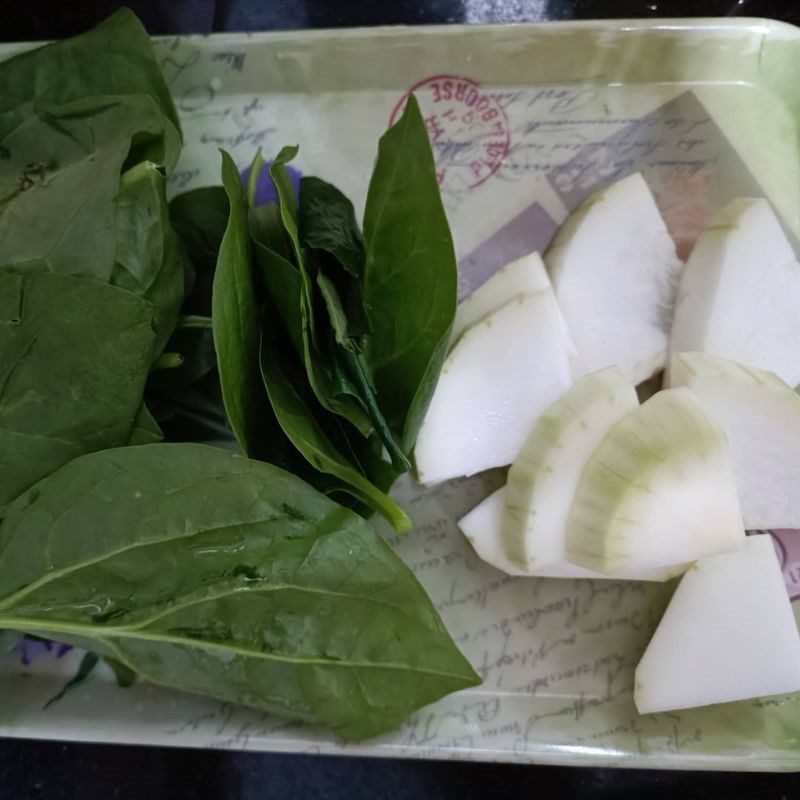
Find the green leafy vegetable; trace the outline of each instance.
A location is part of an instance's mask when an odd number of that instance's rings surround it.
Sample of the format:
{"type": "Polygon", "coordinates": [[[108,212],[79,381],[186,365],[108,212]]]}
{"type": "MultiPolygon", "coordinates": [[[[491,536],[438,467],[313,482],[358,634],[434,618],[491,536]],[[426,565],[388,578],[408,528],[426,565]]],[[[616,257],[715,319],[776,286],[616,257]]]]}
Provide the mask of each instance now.
{"type": "Polygon", "coordinates": [[[194,266],[213,273],[223,236],[227,227],[230,207],[226,192],[222,186],[197,188],[181,194],[172,199],[169,205],[170,218],[175,229],[181,239],[194,266]]]}
{"type": "Polygon", "coordinates": [[[338,451],[281,368],[275,355],[277,348],[270,337],[264,337],[261,346],[261,368],[265,386],[275,414],[284,432],[306,459],[319,471],[333,475],[345,482],[347,491],[372,508],[376,509],[401,533],[411,529],[411,522],[405,512],[355,468],[348,463],[346,457],[338,451]]]}
{"type": "Polygon", "coordinates": [[[146,95],[155,102],[160,112],[172,126],[176,151],[179,144],[180,125],[174,103],[155,58],[151,42],[143,26],[129,9],[121,9],[95,28],[81,35],[23,53],[0,65],[0,140],[37,110],[47,105],[64,104],[83,97],[102,96],[146,95]]]}
{"type": "Polygon", "coordinates": [[[198,445],[154,445],[101,452],[75,460],[17,499],[0,527],[0,628],[36,631],[89,645],[93,652],[111,656],[147,680],[329,727],[347,739],[362,739],[397,726],[411,711],[447,693],[478,684],[478,678],[453,643],[413,574],[365,522],[277,468],[198,445]]]}
{"type": "Polygon", "coordinates": [[[1,657],[11,652],[16,645],[23,637],[23,636],[20,632],[7,630],[0,630],[0,657],[1,657]]]}
{"type": "Polygon", "coordinates": [[[267,401],[260,376],[259,359],[259,345],[260,331],[258,307],[254,289],[251,261],[251,249],[244,192],[236,165],[228,154],[222,150],[222,178],[230,209],[228,225],[220,247],[213,287],[212,313],[214,340],[225,408],[232,428],[243,451],[254,456],[259,446],[259,422],[267,401]]]}
{"type": "Polygon", "coordinates": [[[364,274],[364,302],[370,318],[372,333],[365,338],[364,353],[373,376],[381,408],[392,429],[402,431],[404,450],[410,452],[433,392],[444,357],[457,303],[457,270],[452,240],[438,188],[435,166],[426,129],[416,99],[411,95],[401,118],[380,140],[377,162],[369,186],[364,219],[364,240],[366,255],[364,274]]]}
{"type": "Polygon", "coordinates": [[[130,446],[135,446],[145,444],[157,443],[163,440],[163,433],[158,424],[147,407],[146,403],[142,403],[133,424],[127,444],[130,446]]]}
{"type": "Polygon", "coordinates": [[[52,273],[18,273],[0,270],[0,515],[11,500],[41,478],[78,455],[126,443],[140,408],[154,344],[153,307],[146,301],[126,291],[97,281],[52,273]]]}
{"type": "Polygon", "coordinates": [[[0,160],[0,265],[25,265],[38,261],[39,267],[66,274],[84,275],[111,283],[117,246],[116,225],[116,199],[120,189],[120,175],[134,138],[143,136],[157,140],[163,133],[164,121],[151,99],[143,95],[124,98],[91,98],[75,101],[68,105],[40,110],[0,142],[6,157],[0,160]]]}
{"type": "Polygon", "coordinates": [[[305,245],[311,248],[328,251],[351,276],[358,278],[362,275],[365,258],[364,247],[352,204],[349,199],[334,186],[316,177],[303,177],[300,184],[299,223],[300,237],[305,245]]]}

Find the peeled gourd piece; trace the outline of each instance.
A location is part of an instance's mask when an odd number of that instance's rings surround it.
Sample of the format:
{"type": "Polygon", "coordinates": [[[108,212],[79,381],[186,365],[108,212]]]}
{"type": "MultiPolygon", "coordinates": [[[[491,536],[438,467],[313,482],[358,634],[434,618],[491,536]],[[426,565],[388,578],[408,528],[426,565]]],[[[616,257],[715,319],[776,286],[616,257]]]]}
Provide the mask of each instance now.
{"type": "Polygon", "coordinates": [[[433,484],[459,476],[471,475],[487,469],[510,464],[516,456],[539,415],[571,385],[570,347],[552,291],[548,289],[534,294],[517,297],[466,331],[446,358],[438,383],[418,436],[415,457],[419,480],[425,484],[433,484]]]}
{"type": "Polygon", "coordinates": [[[793,249],[769,203],[763,199],[744,198],[732,201],[699,237],[688,260],[679,285],[671,339],[672,352],[700,351],[727,358],[774,373],[793,388],[800,382],[800,267],[793,249]]]}
{"type": "Polygon", "coordinates": [[[634,699],[639,713],[653,713],[800,691],[800,638],[771,536],[763,534],[748,537],[743,547],[736,551],[700,559],[682,578],[636,670],[634,699]]]}
{"type": "Polygon", "coordinates": [[[703,353],[673,354],[670,372],[671,385],[688,387],[724,430],[729,442],[744,524],[748,530],[800,528],[800,398],[793,389],[772,373],[703,353]]]}
{"type": "Polygon", "coordinates": [[[675,247],[650,191],[641,174],[635,173],[592,195],[566,220],[544,257],[558,302],[586,373],[616,364],[628,380],[637,385],[665,367],[677,279],[682,265],[675,252],[675,247]]]}
{"type": "Polygon", "coordinates": [[[567,525],[566,558],[582,567],[607,574],[633,569],[648,570],[677,565],[741,547],[745,536],[726,435],[687,388],[676,388],[659,392],[612,427],[583,468],[567,525]]]}

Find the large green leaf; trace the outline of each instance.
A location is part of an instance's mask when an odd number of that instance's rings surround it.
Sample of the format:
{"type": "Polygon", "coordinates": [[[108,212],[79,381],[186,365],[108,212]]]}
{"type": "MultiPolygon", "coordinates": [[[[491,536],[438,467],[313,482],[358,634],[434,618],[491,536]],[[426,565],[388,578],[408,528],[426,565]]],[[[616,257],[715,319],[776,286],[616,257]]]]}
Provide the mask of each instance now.
{"type": "Polygon", "coordinates": [[[244,191],[238,169],[230,156],[222,150],[222,180],[229,202],[229,219],[219,252],[213,285],[212,310],[213,333],[223,397],[228,418],[241,448],[246,453],[254,457],[263,443],[262,420],[268,407],[268,400],[260,377],[259,356],[260,331],[258,305],[254,291],[250,240],[244,191]]]}
{"type": "Polygon", "coordinates": [[[122,289],[98,281],[50,273],[18,273],[0,270],[0,517],[6,505],[22,491],[63,464],[81,454],[126,443],[140,408],[154,343],[152,304],[122,289]]]}
{"type": "Polygon", "coordinates": [[[366,339],[364,352],[374,379],[381,408],[392,429],[402,432],[404,449],[411,450],[437,381],[457,305],[457,271],[452,239],[439,191],[434,161],[428,136],[416,99],[411,95],[401,119],[381,137],[376,165],[369,186],[363,226],[366,257],[364,276],[364,301],[371,321],[372,333],[366,339]]]}
{"type": "Polygon", "coordinates": [[[0,64],[0,141],[36,110],[46,105],[61,104],[87,97],[103,95],[129,95],[144,94],[151,98],[173,129],[172,135],[179,146],[180,124],[172,98],[155,57],[149,36],[135,15],[129,9],[121,9],[92,30],[75,37],[29,51],[0,64]]]}
{"type": "Polygon", "coordinates": [[[414,710],[450,692],[477,684],[478,678],[453,643],[414,575],[364,521],[278,468],[199,445],[154,445],[107,451],[76,459],[15,501],[0,528],[0,628],[38,632],[83,644],[103,655],[110,655],[148,680],[329,727],[347,739],[361,739],[395,727],[414,710]]]}
{"type": "Polygon", "coordinates": [[[75,275],[83,275],[110,282],[115,268],[117,199],[120,191],[121,172],[134,138],[144,136],[158,141],[163,132],[163,120],[152,100],[144,95],[124,98],[92,98],[41,110],[0,141],[5,158],[0,158],[0,257],[3,263],[29,267],[33,261],[51,271],[75,275]]]}
{"type": "Polygon", "coordinates": [[[156,309],[157,339],[155,349],[158,354],[163,350],[176,325],[184,297],[185,254],[169,221],[164,171],[153,163],[145,161],[128,170],[122,177],[116,205],[116,253],[110,282],[141,296],[150,301],[156,309]]]}

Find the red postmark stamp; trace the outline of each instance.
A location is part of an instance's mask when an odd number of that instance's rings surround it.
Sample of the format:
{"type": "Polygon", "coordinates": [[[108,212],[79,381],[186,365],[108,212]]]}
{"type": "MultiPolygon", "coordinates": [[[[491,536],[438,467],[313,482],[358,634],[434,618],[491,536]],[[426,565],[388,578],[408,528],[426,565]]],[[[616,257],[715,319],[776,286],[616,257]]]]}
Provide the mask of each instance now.
{"type": "Polygon", "coordinates": [[[411,93],[416,96],[432,142],[439,182],[443,190],[457,192],[472,189],[482,184],[498,170],[509,151],[511,141],[509,124],[505,112],[493,96],[472,79],[451,75],[437,75],[419,81],[407,91],[394,108],[390,120],[390,126],[398,119],[411,93]]]}

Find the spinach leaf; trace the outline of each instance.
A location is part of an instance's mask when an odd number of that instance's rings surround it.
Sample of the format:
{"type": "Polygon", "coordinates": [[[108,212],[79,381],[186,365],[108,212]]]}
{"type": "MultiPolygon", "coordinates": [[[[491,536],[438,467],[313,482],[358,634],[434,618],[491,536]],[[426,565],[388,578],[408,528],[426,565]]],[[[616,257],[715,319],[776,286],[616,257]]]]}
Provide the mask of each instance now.
{"type": "Polygon", "coordinates": [[[277,203],[269,203],[259,206],[250,208],[248,212],[249,229],[253,240],[275,252],[290,264],[293,257],[292,250],[283,227],[277,203]]]}
{"type": "Polygon", "coordinates": [[[298,147],[284,147],[270,165],[269,171],[278,199],[278,209],[283,228],[288,238],[301,277],[300,311],[302,330],[304,360],[309,382],[319,403],[327,410],[343,417],[356,427],[363,436],[369,436],[373,430],[373,425],[367,414],[358,392],[349,380],[317,353],[316,348],[316,326],[314,312],[314,284],[306,263],[302,247],[299,239],[297,198],[285,165],[295,157],[298,147]]]}
{"type": "Polygon", "coordinates": [[[175,327],[184,297],[184,252],[170,224],[166,199],[165,177],[162,169],[150,162],[142,162],[123,174],[116,204],[116,252],[110,282],[150,301],[156,310],[157,337],[155,351],[161,353],[175,327]]]}
{"type": "Polygon", "coordinates": [[[200,445],[151,445],[100,452],[72,461],[15,501],[0,528],[0,629],[23,629],[86,645],[100,655],[110,655],[147,680],[328,727],[347,739],[362,739],[395,727],[412,711],[448,693],[480,682],[451,640],[430,601],[409,569],[365,522],[280,469],[200,445]]]}
{"type": "Polygon", "coordinates": [[[364,247],[352,204],[348,198],[334,186],[316,177],[302,177],[300,184],[299,211],[299,225],[300,239],[307,247],[326,251],[335,257],[336,261],[352,276],[357,278],[361,276],[365,258],[364,247]]]}
{"type": "Polygon", "coordinates": [[[133,424],[127,445],[132,446],[155,443],[161,442],[164,438],[161,429],[149,410],[146,403],[142,403],[133,424]]]}
{"type": "Polygon", "coordinates": [[[52,273],[18,273],[0,270],[0,515],[11,500],[34,483],[74,457],[95,450],[121,445],[127,441],[140,408],[154,343],[152,304],[122,289],[97,281],[52,273]]]}
{"type": "MultiPolygon", "coordinates": [[[[171,95],[156,60],[149,36],[135,15],[129,9],[121,9],[93,29],[81,35],[26,52],[0,64],[0,140],[38,109],[46,105],[62,104],[88,96],[118,96],[143,94],[151,98],[169,125],[176,155],[180,140],[180,123],[171,95]]],[[[165,164],[169,169],[173,162],[165,164]]]]}
{"type": "Polygon", "coordinates": [[[410,452],[433,392],[444,357],[457,303],[457,270],[452,240],[438,187],[434,161],[426,129],[416,100],[412,94],[399,121],[381,137],[376,165],[369,186],[364,219],[364,239],[366,254],[364,277],[364,301],[371,320],[372,333],[365,338],[364,353],[374,379],[381,408],[392,429],[402,432],[404,451],[410,452]]]}
{"type": "Polygon", "coordinates": [[[49,270],[65,274],[84,275],[110,283],[114,270],[117,245],[116,226],[116,205],[120,187],[120,175],[134,137],[141,135],[156,139],[163,135],[163,120],[152,100],[143,95],[124,98],[91,98],[55,108],[42,109],[1,141],[6,158],[0,159],[0,251],[3,263],[33,268],[32,261],[49,270]]]}
{"type": "Polygon", "coordinates": [[[347,461],[330,440],[326,433],[282,369],[276,355],[276,341],[267,334],[261,340],[261,369],[266,389],[274,412],[285,434],[315,469],[335,476],[347,485],[343,488],[362,502],[381,513],[398,531],[405,532],[411,529],[411,522],[405,512],[347,461]]]}
{"type": "Polygon", "coordinates": [[[213,286],[212,311],[213,333],[223,398],[230,425],[243,452],[254,456],[263,441],[260,429],[267,401],[259,369],[259,342],[260,336],[258,306],[254,290],[251,262],[251,249],[244,192],[236,165],[226,151],[222,151],[222,179],[230,207],[229,219],[219,252],[213,286]]]}

